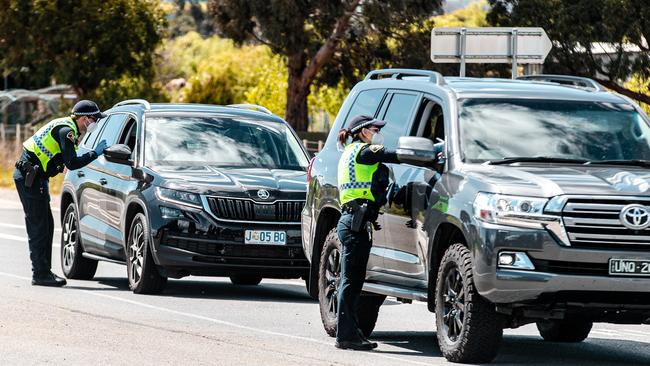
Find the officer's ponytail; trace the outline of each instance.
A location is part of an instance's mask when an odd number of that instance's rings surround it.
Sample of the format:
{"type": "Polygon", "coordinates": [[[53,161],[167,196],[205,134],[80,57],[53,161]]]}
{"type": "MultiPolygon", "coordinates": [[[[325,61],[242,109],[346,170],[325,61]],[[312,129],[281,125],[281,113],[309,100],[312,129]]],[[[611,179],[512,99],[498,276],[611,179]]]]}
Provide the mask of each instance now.
{"type": "Polygon", "coordinates": [[[338,142],[341,146],[345,146],[347,142],[347,140],[350,135],[349,129],[341,128],[338,134],[338,142]]]}

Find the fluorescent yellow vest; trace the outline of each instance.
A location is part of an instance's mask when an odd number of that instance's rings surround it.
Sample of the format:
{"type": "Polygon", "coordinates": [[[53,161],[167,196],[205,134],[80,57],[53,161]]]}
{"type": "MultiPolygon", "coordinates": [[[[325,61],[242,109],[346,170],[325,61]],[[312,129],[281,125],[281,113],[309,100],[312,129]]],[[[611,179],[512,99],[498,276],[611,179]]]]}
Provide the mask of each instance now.
{"type": "Polygon", "coordinates": [[[370,165],[356,163],[356,159],[363,146],[368,144],[358,142],[347,145],[339,161],[338,168],[338,183],[340,204],[342,205],[356,199],[366,199],[374,202],[375,199],[370,189],[373,175],[378,168],[379,164],[377,163],[370,165]]]}
{"type": "Polygon", "coordinates": [[[55,119],[41,128],[31,137],[23,143],[23,147],[28,151],[33,152],[39,160],[43,171],[47,171],[47,165],[52,158],[61,152],[61,148],[55,137],[51,133],[53,129],[59,126],[65,126],[71,128],[75,136],[74,137],[75,140],[74,145],[77,150],[77,142],[79,134],[76,124],[70,117],[65,117],[63,118],[55,119]]]}

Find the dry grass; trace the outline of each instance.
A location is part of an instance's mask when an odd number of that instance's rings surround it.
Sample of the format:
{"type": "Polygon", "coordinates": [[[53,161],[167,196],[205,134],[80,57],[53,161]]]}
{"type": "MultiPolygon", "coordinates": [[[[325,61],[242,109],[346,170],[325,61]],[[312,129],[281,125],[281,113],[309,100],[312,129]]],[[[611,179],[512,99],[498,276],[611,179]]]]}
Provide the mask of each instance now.
{"type": "MultiPolygon", "coordinates": [[[[14,165],[20,154],[23,146],[16,144],[12,141],[8,141],[0,145],[0,188],[14,188],[13,174],[15,167],[14,165]]],[[[50,194],[56,194],[60,193],[64,175],[60,174],[55,177],[50,179],[50,194]]]]}

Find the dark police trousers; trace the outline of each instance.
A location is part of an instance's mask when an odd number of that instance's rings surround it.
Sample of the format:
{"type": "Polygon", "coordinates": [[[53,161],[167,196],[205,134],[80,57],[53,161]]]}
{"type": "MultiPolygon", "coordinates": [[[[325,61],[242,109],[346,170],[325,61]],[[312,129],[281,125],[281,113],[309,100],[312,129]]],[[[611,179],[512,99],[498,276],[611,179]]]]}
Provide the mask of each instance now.
{"type": "Polygon", "coordinates": [[[350,229],[353,215],[350,213],[344,212],[339,221],[337,227],[338,236],[342,246],[341,251],[340,280],[338,292],[337,331],[336,337],[337,341],[359,341],[361,335],[358,324],[357,314],[360,296],[365,278],[367,264],[372,244],[367,229],[366,231],[367,223],[362,224],[362,229],[358,232],[354,232],[350,229]]]}
{"type": "Polygon", "coordinates": [[[16,169],[13,176],[14,180],[25,214],[25,221],[28,237],[30,256],[32,267],[33,275],[49,274],[51,267],[52,244],[54,229],[54,221],[50,206],[49,185],[48,179],[39,177],[35,179],[31,187],[26,188],[24,175],[20,170],[16,169]]]}

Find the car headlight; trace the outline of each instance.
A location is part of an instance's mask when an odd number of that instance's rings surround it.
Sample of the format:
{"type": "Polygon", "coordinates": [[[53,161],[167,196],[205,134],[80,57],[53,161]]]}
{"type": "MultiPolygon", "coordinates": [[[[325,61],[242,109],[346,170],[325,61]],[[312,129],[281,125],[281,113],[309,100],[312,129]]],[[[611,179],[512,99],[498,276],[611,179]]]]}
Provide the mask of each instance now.
{"type": "Polygon", "coordinates": [[[160,200],[177,204],[182,205],[198,208],[202,208],[201,201],[199,195],[193,193],[181,191],[166,188],[156,187],[156,195],[160,200]]]}
{"type": "Polygon", "coordinates": [[[548,215],[543,213],[548,199],[542,198],[504,195],[491,193],[479,192],[473,204],[475,218],[485,222],[509,226],[537,229],[546,229],[553,233],[562,244],[566,246],[570,246],[569,240],[560,217],[555,215],[548,215]]]}
{"type": "Polygon", "coordinates": [[[541,215],[548,199],[539,198],[516,196],[511,196],[481,192],[477,196],[474,202],[474,214],[477,219],[487,222],[494,223],[498,223],[500,217],[517,215],[528,216],[532,216],[541,215]]]}

